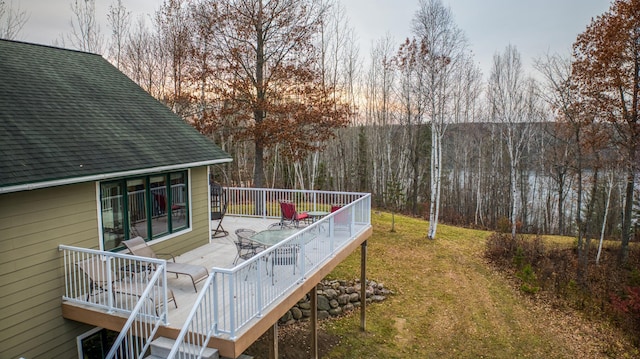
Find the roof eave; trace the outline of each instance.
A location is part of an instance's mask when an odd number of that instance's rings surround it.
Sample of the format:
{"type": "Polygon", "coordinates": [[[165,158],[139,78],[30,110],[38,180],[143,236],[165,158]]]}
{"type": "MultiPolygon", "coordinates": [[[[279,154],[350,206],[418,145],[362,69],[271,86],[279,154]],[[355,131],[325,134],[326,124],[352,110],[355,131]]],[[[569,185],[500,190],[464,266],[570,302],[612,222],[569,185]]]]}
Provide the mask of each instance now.
{"type": "Polygon", "coordinates": [[[192,168],[232,162],[231,158],[220,159],[163,166],[141,169],[101,174],[86,176],[39,182],[0,187],[0,194],[32,190],[52,187],[73,184],[98,181],[103,181],[118,178],[135,176],[161,172],[192,168]]]}

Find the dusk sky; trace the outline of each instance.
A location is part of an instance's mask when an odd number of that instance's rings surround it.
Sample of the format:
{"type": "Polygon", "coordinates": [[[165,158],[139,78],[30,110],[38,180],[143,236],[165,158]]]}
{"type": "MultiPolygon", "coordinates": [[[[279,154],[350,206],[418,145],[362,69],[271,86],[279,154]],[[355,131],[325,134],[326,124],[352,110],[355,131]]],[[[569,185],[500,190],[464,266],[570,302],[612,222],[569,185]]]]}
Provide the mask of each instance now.
{"type": "MultiPolygon", "coordinates": [[[[583,32],[592,19],[608,10],[610,2],[606,0],[443,0],[443,5],[451,7],[457,26],[463,30],[476,59],[486,78],[495,52],[501,52],[509,44],[515,45],[520,52],[527,71],[533,71],[530,66],[534,57],[539,57],[548,52],[568,54],[577,35],[583,32]]],[[[399,44],[407,37],[411,37],[411,22],[419,6],[419,0],[340,0],[345,8],[350,24],[355,30],[360,40],[360,54],[364,59],[368,58],[372,43],[388,34],[399,44]]],[[[19,40],[50,45],[57,39],[71,31],[70,21],[72,16],[70,5],[73,0],[13,0],[13,4],[28,12],[30,17],[22,31],[19,40]]],[[[123,4],[131,12],[134,19],[139,15],[153,14],[164,0],[124,0],[123,4]]],[[[107,38],[110,30],[106,21],[108,6],[116,0],[96,0],[96,12],[101,25],[101,32],[107,38]]]]}

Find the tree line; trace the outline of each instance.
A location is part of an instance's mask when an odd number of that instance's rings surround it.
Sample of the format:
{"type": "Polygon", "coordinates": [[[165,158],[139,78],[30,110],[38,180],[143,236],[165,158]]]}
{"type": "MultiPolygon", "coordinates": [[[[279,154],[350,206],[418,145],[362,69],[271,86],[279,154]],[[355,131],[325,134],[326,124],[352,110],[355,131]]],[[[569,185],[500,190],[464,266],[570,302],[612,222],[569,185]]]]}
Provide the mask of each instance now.
{"type": "Polygon", "coordinates": [[[121,0],[115,0],[108,15],[111,34],[107,48],[100,50],[95,20],[94,0],[72,3],[73,36],[66,37],[73,47],[103,53],[124,73],[232,155],[236,161],[216,170],[219,180],[229,185],[373,192],[377,206],[429,218],[428,238],[436,238],[438,221],[508,231],[578,235],[578,251],[586,250],[591,239],[620,238],[625,249],[637,229],[640,191],[637,184],[640,141],[638,118],[640,81],[640,0],[615,0],[607,12],[593,19],[576,39],[571,54],[547,54],[535,60],[536,75],[525,73],[517,46],[510,45],[495,54],[486,82],[474,61],[465,33],[457,27],[453,13],[439,0],[421,0],[412,22],[411,32],[403,42],[387,37],[377,40],[368,55],[360,53],[356,35],[339,0],[166,0],[152,17],[132,18],[121,0]]]}

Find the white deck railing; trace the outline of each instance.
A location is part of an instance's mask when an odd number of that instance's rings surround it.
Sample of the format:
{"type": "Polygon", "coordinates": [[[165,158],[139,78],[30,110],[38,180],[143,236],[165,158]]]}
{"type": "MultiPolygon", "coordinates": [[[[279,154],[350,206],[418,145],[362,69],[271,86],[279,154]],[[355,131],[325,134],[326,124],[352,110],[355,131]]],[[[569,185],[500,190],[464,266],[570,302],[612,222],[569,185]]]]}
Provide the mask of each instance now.
{"type": "Polygon", "coordinates": [[[230,187],[226,188],[228,201],[227,214],[235,216],[244,216],[268,218],[279,218],[281,213],[280,206],[280,201],[284,200],[294,202],[298,212],[319,211],[330,211],[333,205],[340,207],[354,202],[358,199],[368,195],[365,193],[300,190],[273,189],[251,188],[230,187]]]}
{"type": "Polygon", "coordinates": [[[65,293],[62,300],[104,309],[108,312],[118,312],[130,316],[106,358],[139,358],[146,352],[159,327],[167,324],[168,312],[167,301],[166,260],[137,257],[115,253],[60,245],[59,249],[63,254],[65,281],[65,293]]]}
{"type": "Polygon", "coordinates": [[[295,201],[299,212],[316,210],[329,212],[332,205],[341,205],[340,209],[329,214],[248,260],[231,269],[214,267],[186,321],[168,358],[198,357],[212,336],[226,336],[232,340],[255,319],[261,317],[271,306],[275,305],[296,287],[300,286],[309,275],[313,273],[370,226],[371,194],[283,190],[228,188],[228,214],[244,216],[280,217],[279,200],[295,201]]]}

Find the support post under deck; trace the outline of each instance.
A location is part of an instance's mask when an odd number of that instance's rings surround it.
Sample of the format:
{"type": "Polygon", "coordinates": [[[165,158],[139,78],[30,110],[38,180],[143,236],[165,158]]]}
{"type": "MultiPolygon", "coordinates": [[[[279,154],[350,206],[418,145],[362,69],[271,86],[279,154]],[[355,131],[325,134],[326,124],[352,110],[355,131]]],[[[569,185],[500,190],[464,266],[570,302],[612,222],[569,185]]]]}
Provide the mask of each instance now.
{"type": "Polygon", "coordinates": [[[365,240],[361,245],[361,306],[361,314],[360,312],[361,330],[366,332],[366,272],[367,250],[367,241],[365,240]]]}
{"type": "Polygon", "coordinates": [[[317,328],[317,317],[318,319],[317,310],[317,286],[314,286],[311,292],[310,305],[311,303],[311,316],[310,320],[311,328],[311,358],[318,359],[318,351],[317,328]]]}

